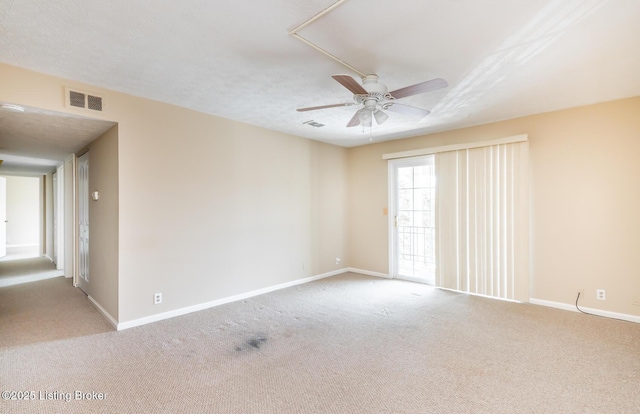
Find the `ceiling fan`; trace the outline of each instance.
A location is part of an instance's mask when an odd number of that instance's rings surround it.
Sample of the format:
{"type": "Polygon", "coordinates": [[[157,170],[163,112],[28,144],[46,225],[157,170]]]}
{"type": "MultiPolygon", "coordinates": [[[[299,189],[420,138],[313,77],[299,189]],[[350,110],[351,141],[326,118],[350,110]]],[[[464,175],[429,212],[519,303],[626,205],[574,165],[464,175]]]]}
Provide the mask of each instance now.
{"type": "Polygon", "coordinates": [[[448,83],[443,78],[436,78],[389,92],[386,86],[378,81],[378,75],[367,75],[362,78],[362,86],[350,75],[332,75],[334,79],[354,94],[352,102],[333,104],[320,106],[300,108],[296,111],[301,112],[345,106],[364,105],[353,116],[346,126],[353,127],[360,125],[371,128],[374,117],[378,125],[386,121],[389,116],[382,110],[387,110],[420,119],[428,115],[431,111],[399,103],[395,100],[447,87],[448,83]]]}

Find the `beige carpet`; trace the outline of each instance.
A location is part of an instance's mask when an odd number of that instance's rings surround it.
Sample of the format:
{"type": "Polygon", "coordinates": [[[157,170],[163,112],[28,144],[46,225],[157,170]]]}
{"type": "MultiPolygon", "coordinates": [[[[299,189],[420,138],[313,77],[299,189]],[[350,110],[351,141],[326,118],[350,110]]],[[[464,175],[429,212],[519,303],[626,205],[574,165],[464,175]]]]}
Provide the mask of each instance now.
{"type": "Polygon", "coordinates": [[[273,413],[638,413],[640,408],[640,325],[530,305],[509,303],[433,289],[424,285],[346,274],[130,330],[115,333],[68,280],[61,278],[0,289],[0,382],[2,390],[34,391],[39,399],[44,391],[56,400],[0,401],[0,413],[63,412],[162,413],[166,412],[273,413]],[[74,401],[75,391],[105,393],[104,401],[74,401]],[[72,400],[63,401],[68,392],[72,400]]]}
{"type": "Polygon", "coordinates": [[[61,276],[64,274],[64,270],[57,270],[55,265],[48,259],[44,257],[36,257],[24,258],[19,255],[6,256],[0,263],[0,287],[12,286],[61,276]]]}

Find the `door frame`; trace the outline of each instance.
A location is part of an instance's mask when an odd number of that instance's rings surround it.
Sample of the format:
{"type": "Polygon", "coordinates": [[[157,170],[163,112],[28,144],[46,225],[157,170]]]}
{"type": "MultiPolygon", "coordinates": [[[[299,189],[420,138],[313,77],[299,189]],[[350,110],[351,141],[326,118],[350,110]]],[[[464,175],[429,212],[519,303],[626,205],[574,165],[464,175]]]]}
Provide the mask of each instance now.
{"type": "Polygon", "coordinates": [[[6,230],[7,226],[6,207],[6,178],[0,176],[0,213],[0,227],[0,233],[4,235],[0,238],[0,257],[6,256],[6,230]]]}
{"type": "Polygon", "coordinates": [[[56,258],[56,269],[64,271],[65,263],[65,198],[66,184],[64,174],[65,176],[65,168],[63,163],[62,165],[58,166],[55,173],[57,183],[54,186],[54,201],[53,205],[54,223],[56,223],[57,231],[54,231],[54,250],[56,258]]]}
{"type": "Polygon", "coordinates": [[[433,156],[431,153],[426,155],[414,156],[410,157],[390,159],[388,161],[388,232],[389,275],[391,278],[405,280],[422,283],[426,283],[424,279],[409,276],[399,275],[399,268],[397,258],[398,244],[397,221],[398,213],[397,180],[397,170],[402,167],[408,167],[424,165],[424,161],[428,158],[433,156]]]}
{"type": "MultiPolygon", "coordinates": [[[[90,283],[87,277],[83,282],[82,273],[81,233],[82,231],[81,225],[82,213],[80,203],[80,199],[86,195],[85,204],[86,202],[87,226],[88,239],[87,246],[90,242],[89,201],[89,175],[88,170],[86,176],[86,191],[82,191],[80,187],[82,184],[82,176],[79,171],[83,163],[83,157],[86,157],[87,171],[90,167],[89,151],[88,150],[74,158],[74,182],[75,193],[74,202],[74,215],[75,235],[74,239],[75,243],[74,250],[74,285],[82,290],[85,294],[89,295],[90,283]]],[[[84,270],[88,272],[89,268],[88,263],[84,270]]],[[[90,260],[87,250],[87,261],[90,260]]]]}
{"type": "Polygon", "coordinates": [[[52,174],[52,202],[51,206],[52,212],[52,247],[51,256],[53,263],[57,268],[59,260],[58,255],[58,249],[59,245],[58,240],[58,234],[59,228],[58,217],[57,217],[59,208],[58,204],[59,200],[58,193],[58,173],[56,169],[52,174]]]}

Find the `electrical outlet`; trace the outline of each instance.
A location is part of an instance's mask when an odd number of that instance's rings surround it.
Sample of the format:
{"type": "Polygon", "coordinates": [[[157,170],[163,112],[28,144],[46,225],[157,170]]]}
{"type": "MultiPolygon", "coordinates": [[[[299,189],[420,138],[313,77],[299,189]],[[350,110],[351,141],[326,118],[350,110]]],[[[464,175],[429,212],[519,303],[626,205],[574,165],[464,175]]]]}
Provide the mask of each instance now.
{"type": "Polygon", "coordinates": [[[161,304],[162,302],[162,293],[155,293],[154,296],[154,305],[161,304]]]}
{"type": "Polygon", "coordinates": [[[599,300],[606,300],[606,290],[602,289],[598,289],[596,292],[596,298],[599,300]]]}
{"type": "Polygon", "coordinates": [[[340,264],[341,263],[341,259],[342,258],[338,257],[336,259],[336,264],[340,264]]]}

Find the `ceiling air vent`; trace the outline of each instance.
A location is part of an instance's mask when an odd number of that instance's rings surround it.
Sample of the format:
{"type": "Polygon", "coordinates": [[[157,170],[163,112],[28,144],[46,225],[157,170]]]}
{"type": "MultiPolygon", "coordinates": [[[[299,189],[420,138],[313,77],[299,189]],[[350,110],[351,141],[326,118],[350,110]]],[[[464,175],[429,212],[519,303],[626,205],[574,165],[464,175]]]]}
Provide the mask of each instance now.
{"type": "Polygon", "coordinates": [[[87,109],[97,111],[103,111],[103,98],[92,93],[78,90],[73,90],[69,88],[65,88],[65,93],[66,106],[69,107],[87,109]]]}
{"type": "Polygon", "coordinates": [[[324,124],[319,123],[312,120],[305,122],[302,123],[304,124],[312,126],[317,128],[325,126],[324,124]]]}

